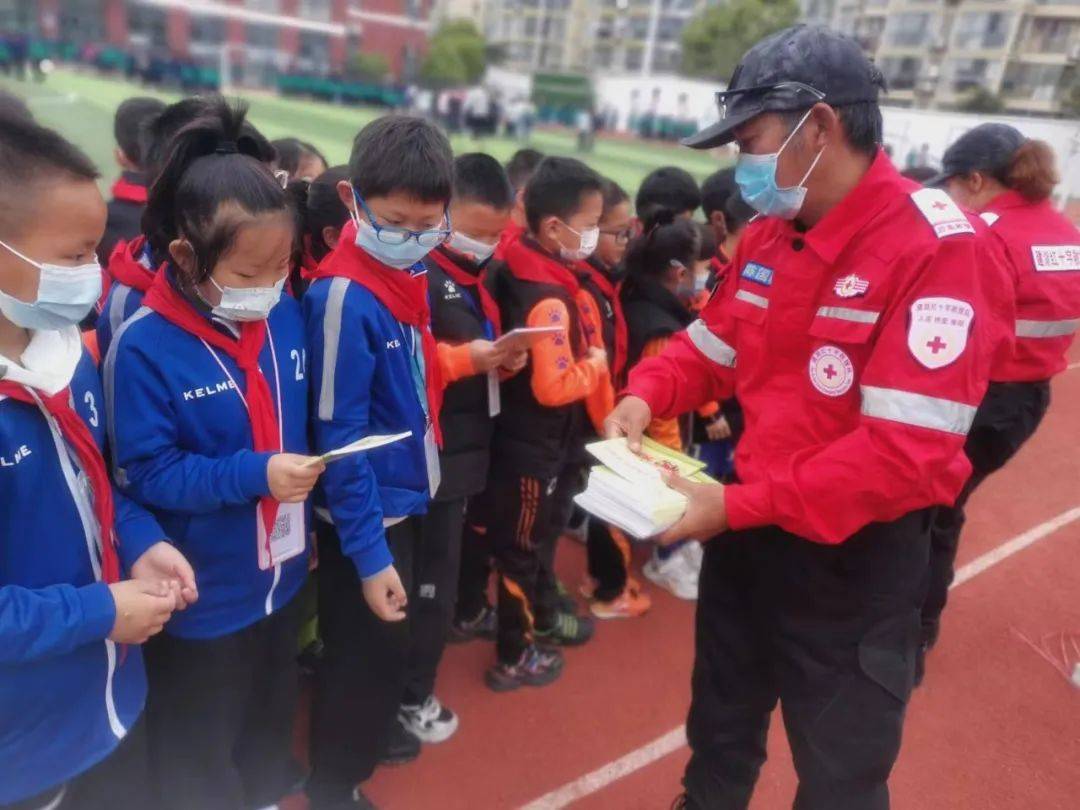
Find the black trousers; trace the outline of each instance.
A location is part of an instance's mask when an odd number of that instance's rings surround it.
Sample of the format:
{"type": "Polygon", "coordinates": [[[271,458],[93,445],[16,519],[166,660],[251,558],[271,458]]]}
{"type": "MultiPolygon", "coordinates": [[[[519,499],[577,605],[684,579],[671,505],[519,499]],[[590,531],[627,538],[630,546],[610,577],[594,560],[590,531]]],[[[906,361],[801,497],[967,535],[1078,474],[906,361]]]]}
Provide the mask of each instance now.
{"type": "Polygon", "coordinates": [[[415,586],[410,595],[411,647],[403,703],[418,705],[433,693],[438,666],[444,652],[456,601],[466,500],[462,497],[454,500],[430,502],[422,523],[420,544],[415,554],[414,567],[415,586]]]}
{"type": "Polygon", "coordinates": [[[303,774],[292,755],[294,721],[299,691],[296,646],[302,600],[295,598],[269,617],[236,632],[214,639],[182,639],[161,633],[144,646],[149,686],[147,713],[150,758],[161,808],[231,810],[262,807],[275,803],[294,789],[303,774]]]}
{"type": "Polygon", "coordinates": [[[483,609],[490,607],[487,590],[492,571],[492,550],[488,528],[491,521],[490,496],[486,491],[468,500],[461,544],[461,554],[455,617],[459,621],[469,621],[478,617],[483,609]]]}
{"type": "Polygon", "coordinates": [[[554,560],[557,541],[567,524],[573,504],[572,499],[582,488],[581,467],[574,465],[566,467],[559,476],[547,480],[510,474],[493,475],[489,481],[488,490],[492,512],[488,532],[499,575],[497,655],[500,661],[509,663],[517,661],[526,647],[532,643],[535,627],[545,628],[554,625],[558,608],[558,594],[554,571],[554,560]]]}
{"type": "Polygon", "coordinates": [[[699,810],[733,810],[747,807],[766,753],[765,742],[770,713],[779,701],[799,781],[795,810],[884,810],[889,804],[887,780],[899,749],[904,715],[914,676],[914,661],[919,639],[919,611],[925,592],[932,512],[924,509],[887,524],[871,524],[837,547],[811,543],[774,527],[722,535],[705,544],[698,605],[691,705],[687,728],[692,754],[684,779],[690,807],[699,810]]]}
{"type": "Polygon", "coordinates": [[[118,808],[139,808],[156,806],[151,793],[149,762],[147,752],[146,715],[140,717],[110,755],[93,767],[63,784],[35,796],[12,803],[0,805],[0,810],[42,810],[49,807],[58,810],[114,810],[118,808]]]}
{"type": "Polygon", "coordinates": [[[604,523],[595,517],[590,517],[588,525],[586,539],[588,571],[596,585],[593,596],[600,601],[610,601],[618,597],[623,591],[627,583],[631,554],[629,539],[619,530],[604,523]]]}
{"type": "Polygon", "coordinates": [[[1050,387],[1048,382],[1028,383],[991,383],[975,417],[965,445],[965,450],[972,464],[973,472],[954,505],[938,509],[933,525],[929,582],[926,600],[922,610],[923,642],[931,646],[938,636],[941,616],[947,600],[948,590],[954,578],[954,568],[961,533],[966,519],[965,506],[973,491],[990,475],[1003,467],[1035,432],[1042,420],[1050,403],[1050,387]]]}
{"type": "MultiPolygon", "coordinates": [[[[410,652],[410,622],[415,603],[410,600],[407,618],[399,622],[383,622],[368,608],[354,563],[343,555],[335,528],[321,520],[316,522],[319,551],[319,618],[325,653],[316,674],[311,723],[311,773],[306,790],[314,808],[331,806],[348,798],[357,784],[371,777],[402,699],[410,652]]],[[[421,542],[421,517],[411,517],[385,530],[387,542],[407,593],[414,593],[412,586],[414,552],[421,542]]]]}

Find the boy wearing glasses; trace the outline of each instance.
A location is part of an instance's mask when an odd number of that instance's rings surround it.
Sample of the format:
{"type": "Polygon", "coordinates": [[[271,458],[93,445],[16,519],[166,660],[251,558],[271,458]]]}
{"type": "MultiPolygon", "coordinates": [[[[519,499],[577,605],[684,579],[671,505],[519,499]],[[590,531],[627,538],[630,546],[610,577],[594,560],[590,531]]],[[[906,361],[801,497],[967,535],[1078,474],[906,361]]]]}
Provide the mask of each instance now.
{"type": "Polygon", "coordinates": [[[410,623],[406,610],[407,594],[411,592],[414,554],[422,539],[422,518],[439,486],[440,410],[443,388],[435,338],[431,331],[424,257],[448,238],[453,169],[450,144],[435,126],[417,117],[387,116],[370,123],[355,137],[348,177],[337,189],[350,216],[335,250],[324,259],[304,299],[314,398],[313,435],[318,453],[325,453],[367,436],[411,431],[411,437],[372,451],[347,456],[328,466],[315,502],[320,569],[319,614],[326,655],[318,671],[312,714],[311,773],[307,788],[312,809],[372,805],[353,787],[369,778],[380,759],[401,761],[416,756],[419,743],[394,720],[402,699],[410,645],[410,623]]]}

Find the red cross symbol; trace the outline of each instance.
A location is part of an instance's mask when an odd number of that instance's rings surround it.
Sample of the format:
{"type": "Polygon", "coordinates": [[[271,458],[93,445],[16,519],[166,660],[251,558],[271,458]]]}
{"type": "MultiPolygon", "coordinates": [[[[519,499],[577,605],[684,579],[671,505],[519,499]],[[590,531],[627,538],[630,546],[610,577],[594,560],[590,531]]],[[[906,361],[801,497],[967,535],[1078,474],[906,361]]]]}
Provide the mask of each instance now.
{"type": "Polygon", "coordinates": [[[932,341],[927,343],[927,347],[931,349],[932,353],[936,355],[941,350],[947,347],[947,344],[938,336],[936,336],[932,341]]]}
{"type": "Polygon", "coordinates": [[[945,210],[948,206],[947,204],[939,200],[932,204],[932,207],[937,210],[945,210]]]}
{"type": "Polygon", "coordinates": [[[825,368],[824,373],[828,380],[832,381],[832,378],[836,376],[838,372],[837,372],[832,364],[830,364],[825,368]]]}

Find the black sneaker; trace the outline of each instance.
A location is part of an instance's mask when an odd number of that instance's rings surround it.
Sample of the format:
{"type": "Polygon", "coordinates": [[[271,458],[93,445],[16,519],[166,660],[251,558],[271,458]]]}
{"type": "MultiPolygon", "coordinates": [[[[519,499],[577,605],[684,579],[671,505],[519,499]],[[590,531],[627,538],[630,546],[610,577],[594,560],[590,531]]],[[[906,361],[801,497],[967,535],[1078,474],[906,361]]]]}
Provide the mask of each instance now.
{"type": "Polygon", "coordinates": [[[419,739],[407,731],[396,718],[391,722],[391,727],[380,758],[380,764],[393,766],[406,764],[418,758],[421,750],[421,743],[419,739]]]}
{"type": "Polygon", "coordinates": [[[566,613],[576,614],[578,609],[577,601],[560,580],[556,580],[557,599],[556,603],[559,610],[566,613]]]}
{"type": "Polygon", "coordinates": [[[497,619],[495,609],[488,605],[484,605],[480,612],[475,618],[466,620],[455,618],[452,623],[448,638],[449,643],[463,643],[475,640],[494,640],[497,632],[497,619]]]}
{"type": "Polygon", "coordinates": [[[511,691],[522,686],[538,687],[547,685],[558,679],[563,669],[563,659],[559,650],[542,650],[535,646],[530,646],[523,653],[519,661],[513,664],[498,663],[485,673],[485,684],[494,691],[499,692],[511,691]]]}
{"type": "Polygon", "coordinates": [[[535,633],[537,645],[541,647],[578,646],[585,644],[594,636],[595,624],[591,618],[577,615],[570,612],[560,612],[557,616],[553,626],[546,629],[537,628],[535,633]]]}

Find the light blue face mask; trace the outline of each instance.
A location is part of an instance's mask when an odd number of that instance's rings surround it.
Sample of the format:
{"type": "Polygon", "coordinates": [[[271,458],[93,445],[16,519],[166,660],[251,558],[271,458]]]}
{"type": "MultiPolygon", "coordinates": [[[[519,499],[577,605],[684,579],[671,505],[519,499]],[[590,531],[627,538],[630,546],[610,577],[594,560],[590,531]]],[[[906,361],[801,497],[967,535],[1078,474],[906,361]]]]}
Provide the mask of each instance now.
{"type": "Polygon", "coordinates": [[[818,152],[806,173],[796,186],[781,188],[777,186],[776,175],[779,156],[810,115],[809,109],[775,153],[757,155],[740,152],[736,165],[735,180],[745,201],[762,215],[791,220],[800,212],[808,189],[803,185],[816,166],[824,150],[818,152]]]}
{"type": "Polygon", "coordinates": [[[355,244],[374,258],[386,265],[399,269],[407,269],[421,261],[432,249],[445,241],[450,236],[449,219],[446,215],[447,227],[418,232],[403,228],[380,225],[358,192],[353,188],[354,199],[366,214],[367,219],[360,218],[355,209],[349,212],[357,228],[355,244]]]}
{"type": "Polygon", "coordinates": [[[0,313],[11,322],[23,328],[38,331],[51,331],[60,330],[79,323],[87,316],[101,295],[102,283],[102,271],[97,261],[74,267],[68,267],[36,262],[1,240],[0,245],[27,263],[39,269],[40,273],[36,301],[24,302],[0,291],[0,313]]]}

